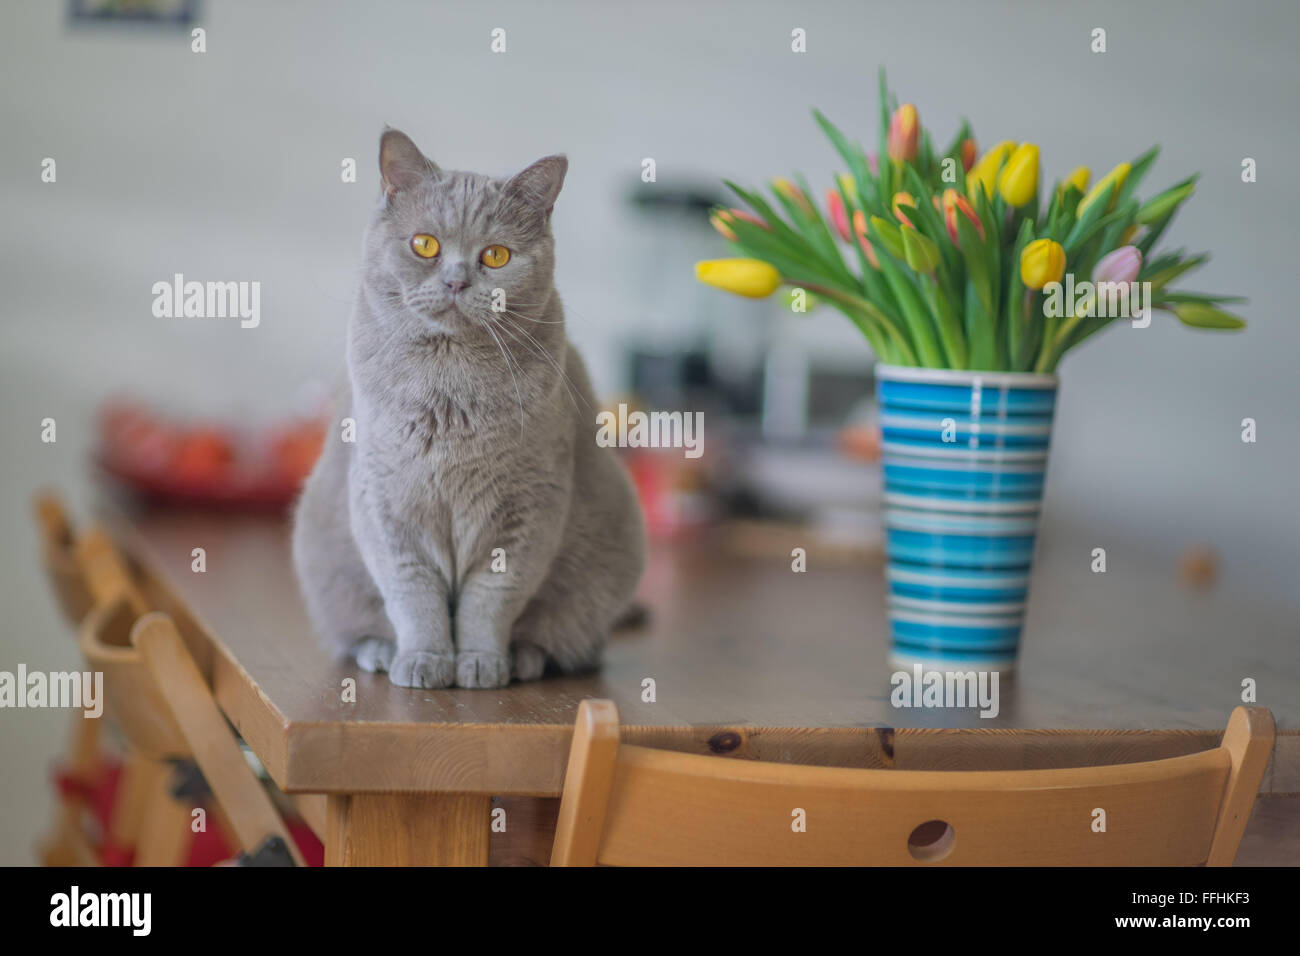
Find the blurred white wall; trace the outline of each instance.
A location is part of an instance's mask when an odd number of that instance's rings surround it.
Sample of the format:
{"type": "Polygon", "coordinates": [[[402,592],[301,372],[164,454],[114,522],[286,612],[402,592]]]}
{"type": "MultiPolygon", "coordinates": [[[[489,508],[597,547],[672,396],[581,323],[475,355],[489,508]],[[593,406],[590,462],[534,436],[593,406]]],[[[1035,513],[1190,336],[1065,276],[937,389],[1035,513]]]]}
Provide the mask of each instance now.
{"type": "MultiPolygon", "coordinates": [[[[0,9],[0,310],[4,412],[0,530],[7,543],[0,594],[15,644],[52,621],[33,570],[25,501],[38,479],[78,488],[93,403],[120,388],[196,411],[211,407],[274,415],[305,380],[338,372],[362,226],[376,190],[375,143],[385,122],[404,128],[442,165],[504,174],[554,150],[569,153],[571,172],[555,213],[561,286],[573,330],[603,391],[620,387],[616,345],[631,334],[653,336],[684,316],[647,313],[639,279],[645,249],[621,200],[647,156],[656,159],[660,185],[725,175],[751,184],[796,168],[824,185],[835,159],[808,114],[812,104],[869,142],[875,133],[877,65],[941,140],[967,115],[984,145],[1004,138],[1037,140],[1049,178],[1084,163],[1099,173],[1157,141],[1165,147],[1149,189],[1201,170],[1199,189],[1166,240],[1215,254],[1189,287],[1250,295],[1248,332],[1227,337],[1187,331],[1160,313],[1149,330],[1113,329],[1067,359],[1048,494],[1049,514],[1087,528],[1098,544],[1134,534],[1171,554],[1192,541],[1220,547],[1230,583],[1291,594],[1297,574],[1300,326],[1292,301],[1300,204],[1291,171],[1300,149],[1294,110],[1300,6],[1290,2],[922,3],[604,3],[254,2],[211,0],[203,5],[208,52],[192,55],[187,34],[169,30],[67,29],[63,2],[6,2],[0,9]],[[261,280],[262,327],[243,331],[236,322],[153,319],[150,285],[177,272],[199,279],[261,280]],[[59,415],[60,448],[38,443],[38,420],[59,415]],[[1241,418],[1258,419],[1258,444],[1239,442],[1241,418]],[[342,158],[358,159],[360,183],[340,183],[342,158]],[[58,184],[40,183],[41,158],[57,159],[58,184]],[[508,53],[489,52],[491,28],[506,28],[508,53]],[[1241,184],[1240,161],[1255,157],[1260,181],[1241,184]],[[807,30],[808,53],[790,53],[791,28],[807,30]],[[1108,53],[1090,53],[1089,32],[1108,30],[1108,53]]],[[[825,313],[826,334],[857,343],[838,314],[825,313]]],[[[56,715],[24,716],[51,734],[56,715]]],[[[2,843],[0,860],[17,859],[17,843],[2,843]]]]}

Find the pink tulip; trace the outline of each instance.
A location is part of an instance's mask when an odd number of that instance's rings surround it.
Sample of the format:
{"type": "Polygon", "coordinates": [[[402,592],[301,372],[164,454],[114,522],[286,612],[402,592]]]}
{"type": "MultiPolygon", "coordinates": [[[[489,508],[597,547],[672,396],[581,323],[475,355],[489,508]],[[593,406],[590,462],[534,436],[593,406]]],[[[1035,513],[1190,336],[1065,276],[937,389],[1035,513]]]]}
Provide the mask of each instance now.
{"type": "Polygon", "coordinates": [[[1093,269],[1092,282],[1129,283],[1136,280],[1142,266],[1142,253],[1135,247],[1130,245],[1118,248],[1102,258],[1093,269]]]}
{"type": "Polygon", "coordinates": [[[740,209],[734,208],[728,211],[733,216],[737,218],[743,219],[755,225],[770,231],[770,226],[763,220],[757,216],[747,211],[740,209]]]}
{"type": "Polygon", "coordinates": [[[837,231],[843,240],[850,241],[852,237],[847,214],[843,199],[838,190],[834,189],[828,189],[826,199],[831,219],[837,231]]]}

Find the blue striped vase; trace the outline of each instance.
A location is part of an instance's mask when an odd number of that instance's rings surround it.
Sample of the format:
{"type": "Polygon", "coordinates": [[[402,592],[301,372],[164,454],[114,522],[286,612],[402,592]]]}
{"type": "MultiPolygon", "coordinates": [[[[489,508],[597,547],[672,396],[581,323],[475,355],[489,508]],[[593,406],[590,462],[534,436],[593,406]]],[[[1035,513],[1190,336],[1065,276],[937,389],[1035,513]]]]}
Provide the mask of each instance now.
{"type": "Polygon", "coordinates": [[[975,372],[876,365],[877,393],[882,434],[883,508],[887,558],[885,571],[894,666],[909,667],[919,663],[930,669],[1013,669],[1018,654],[1059,379],[1050,374],[975,372]]]}

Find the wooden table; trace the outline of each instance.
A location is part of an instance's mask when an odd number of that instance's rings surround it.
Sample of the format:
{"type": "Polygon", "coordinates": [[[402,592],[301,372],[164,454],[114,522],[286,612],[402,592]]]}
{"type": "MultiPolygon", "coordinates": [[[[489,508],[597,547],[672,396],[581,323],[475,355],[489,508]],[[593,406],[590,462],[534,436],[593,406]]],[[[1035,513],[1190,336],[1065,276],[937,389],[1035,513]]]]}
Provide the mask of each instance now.
{"type": "MultiPolygon", "coordinates": [[[[317,646],[306,620],[290,566],[287,525],[282,519],[158,510],[111,518],[124,546],[147,571],[156,595],[194,639],[211,647],[205,661],[219,703],[279,786],[288,793],[328,795],[317,824],[325,830],[328,862],[335,864],[545,862],[577,704],[588,696],[614,700],[630,742],[731,757],[861,767],[932,769],[1011,769],[1138,761],[1215,747],[1247,677],[1258,682],[1258,703],[1273,709],[1279,730],[1275,752],[1261,789],[1264,794],[1300,793],[1300,634],[1295,609],[1187,589],[1173,569],[1112,544],[1109,574],[1090,572],[1090,545],[1047,530],[1040,543],[1021,668],[1000,685],[1000,714],[987,720],[973,710],[896,709],[892,704],[880,573],[876,568],[833,560],[809,540],[807,573],[792,573],[789,561],[730,554],[714,536],[655,549],[641,591],[653,614],[647,628],[613,638],[601,673],[491,690],[413,690],[331,659],[317,646]],[[506,833],[493,833],[488,824],[495,806],[506,810],[506,833]],[[191,571],[192,548],[206,551],[206,572],[191,571]],[[344,700],[347,681],[355,681],[355,703],[344,700]]],[[[1279,819],[1294,822],[1292,798],[1279,819]]]]}

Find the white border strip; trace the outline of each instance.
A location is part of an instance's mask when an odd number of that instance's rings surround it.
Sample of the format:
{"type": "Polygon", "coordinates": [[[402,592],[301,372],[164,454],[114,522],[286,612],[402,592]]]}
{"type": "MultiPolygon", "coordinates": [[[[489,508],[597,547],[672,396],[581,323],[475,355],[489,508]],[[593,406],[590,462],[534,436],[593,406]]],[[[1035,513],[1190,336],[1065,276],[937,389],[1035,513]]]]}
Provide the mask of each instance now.
{"type": "Polygon", "coordinates": [[[934,657],[891,649],[889,661],[894,668],[911,671],[919,663],[924,671],[937,671],[945,673],[973,670],[994,670],[1004,673],[1014,672],[1016,663],[1016,652],[1004,652],[1004,656],[964,656],[961,652],[953,651],[950,656],[934,657]]]}
{"type": "Polygon", "coordinates": [[[920,430],[928,432],[941,431],[943,418],[953,418],[955,431],[960,432],[964,431],[982,434],[1010,435],[1042,437],[1050,436],[1052,426],[1050,422],[1043,424],[1022,424],[994,418],[959,421],[954,415],[946,415],[938,419],[934,418],[914,417],[882,413],[878,419],[882,427],[920,430]]]}
{"type": "Polygon", "coordinates": [[[908,495],[890,492],[883,494],[883,500],[886,505],[902,508],[961,514],[984,515],[1004,515],[1027,516],[1037,514],[1041,509],[1042,503],[1040,499],[1029,501],[1008,501],[994,500],[986,501],[959,498],[943,499],[937,497],[908,495]]]}
{"type": "Polygon", "coordinates": [[[964,603],[895,596],[890,596],[889,607],[921,612],[967,614],[977,615],[984,614],[990,615],[1023,613],[1026,607],[1026,601],[995,603],[964,603]]]}
{"type": "Polygon", "coordinates": [[[978,382],[982,387],[1036,389],[1051,389],[1059,386],[1059,377],[1054,374],[1019,372],[1002,372],[938,369],[891,365],[879,362],[875,367],[875,378],[888,381],[916,382],[932,384],[947,384],[973,385],[978,382]]]}
{"type": "Polygon", "coordinates": [[[890,619],[898,622],[947,627],[978,629],[1010,628],[1022,626],[1023,615],[981,617],[975,616],[953,616],[930,614],[899,610],[895,610],[891,608],[888,615],[890,619]]]}
{"type": "MultiPolygon", "coordinates": [[[[997,448],[975,449],[960,447],[945,448],[932,445],[908,446],[893,442],[881,442],[881,453],[897,459],[915,458],[920,459],[933,459],[966,462],[971,466],[968,470],[974,470],[977,465],[1003,465],[1004,471],[1045,471],[1048,455],[1048,449],[1013,451],[997,448]],[[1021,468],[1015,463],[1039,463],[1042,467],[1027,469],[1021,468]]],[[[924,467],[934,467],[927,463],[924,467]]]]}
{"type": "Polygon", "coordinates": [[[1038,528],[1038,516],[1023,517],[1019,516],[1008,517],[995,515],[972,516],[968,515],[941,515],[890,508],[885,510],[883,520],[885,528],[941,535],[955,535],[997,538],[1033,536],[1038,528]]]}
{"type": "Polygon", "coordinates": [[[991,578],[973,578],[961,577],[959,571],[955,577],[942,572],[917,572],[891,566],[885,568],[885,579],[907,583],[969,589],[997,589],[1002,590],[1028,587],[1030,578],[1029,574],[991,578]]]}

